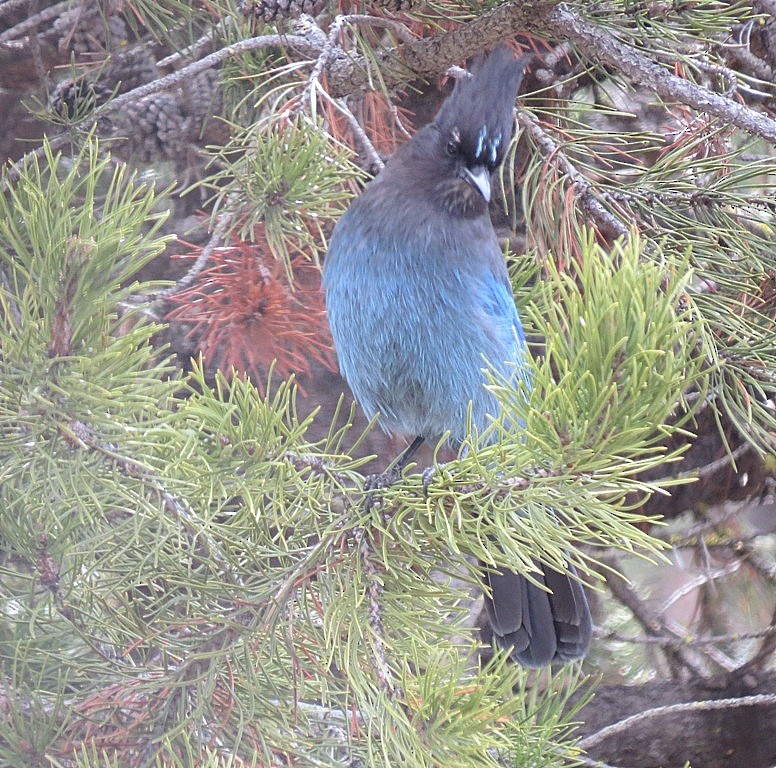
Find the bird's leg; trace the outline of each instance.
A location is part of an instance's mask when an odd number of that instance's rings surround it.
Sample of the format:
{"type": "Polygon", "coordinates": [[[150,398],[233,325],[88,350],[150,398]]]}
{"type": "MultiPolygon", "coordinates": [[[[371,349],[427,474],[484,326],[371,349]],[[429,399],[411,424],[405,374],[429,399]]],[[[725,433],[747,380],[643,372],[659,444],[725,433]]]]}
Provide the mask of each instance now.
{"type": "Polygon", "coordinates": [[[389,466],[383,473],[368,475],[365,479],[364,487],[367,492],[365,503],[366,510],[369,511],[374,503],[373,491],[380,488],[384,488],[389,486],[396,482],[401,476],[402,471],[412,458],[424,441],[424,436],[416,436],[412,442],[389,466]]]}

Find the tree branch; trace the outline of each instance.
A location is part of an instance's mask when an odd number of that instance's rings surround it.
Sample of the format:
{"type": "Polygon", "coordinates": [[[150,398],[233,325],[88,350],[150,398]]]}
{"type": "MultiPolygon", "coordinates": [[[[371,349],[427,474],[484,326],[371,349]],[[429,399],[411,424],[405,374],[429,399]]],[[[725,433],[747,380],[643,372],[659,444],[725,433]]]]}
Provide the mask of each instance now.
{"type": "Polygon", "coordinates": [[[535,119],[525,111],[521,111],[518,115],[518,122],[531,137],[542,155],[548,163],[554,163],[564,173],[575,188],[580,205],[591,221],[595,222],[604,229],[608,236],[614,237],[627,235],[629,231],[625,224],[609,211],[602,203],[599,195],[595,191],[591,182],[580,173],[560,147],[548,133],[544,131],[535,119]]]}
{"type": "Polygon", "coordinates": [[[666,99],[679,102],[721,118],[742,129],[776,144],[776,121],[748,107],[674,75],[634,48],[618,40],[607,30],[582,18],[564,3],[559,3],[547,16],[546,32],[567,37],[575,43],[577,48],[593,60],[603,63],[626,75],[636,83],[644,86],[666,99]]]}
{"type": "MultiPolygon", "coordinates": [[[[388,88],[405,83],[408,75],[421,76],[436,75],[445,71],[451,66],[522,31],[536,29],[538,19],[547,18],[549,13],[556,4],[556,0],[527,0],[523,2],[504,3],[471,21],[445,33],[403,44],[394,49],[376,51],[374,59],[381,71],[383,81],[388,88]]],[[[341,52],[330,63],[326,70],[327,82],[330,93],[335,98],[366,89],[371,81],[364,57],[353,57],[341,52]]]]}
{"type": "Polygon", "coordinates": [[[628,730],[643,720],[664,715],[688,712],[703,712],[749,706],[771,705],[776,704],[776,694],[758,694],[750,696],[712,700],[686,702],[652,708],[631,716],[611,725],[607,726],[578,742],[576,746],[586,750],[598,744],[605,739],[628,730]]]}

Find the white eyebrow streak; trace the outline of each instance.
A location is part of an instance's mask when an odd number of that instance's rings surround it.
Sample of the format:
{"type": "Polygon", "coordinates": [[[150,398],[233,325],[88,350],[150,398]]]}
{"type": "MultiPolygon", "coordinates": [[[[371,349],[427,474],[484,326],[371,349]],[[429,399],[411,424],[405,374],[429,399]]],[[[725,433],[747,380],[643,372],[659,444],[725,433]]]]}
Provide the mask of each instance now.
{"type": "Polygon", "coordinates": [[[500,146],[502,139],[502,134],[500,131],[499,134],[495,137],[494,141],[490,145],[490,157],[491,163],[495,163],[499,146],[500,146]]]}
{"type": "Polygon", "coordinates": [[[479,158],[482,153],[483,147],[487,133],[487,126],[482,126],[478,134],[478,141],[475,153],[475,157],[479,158]]]}

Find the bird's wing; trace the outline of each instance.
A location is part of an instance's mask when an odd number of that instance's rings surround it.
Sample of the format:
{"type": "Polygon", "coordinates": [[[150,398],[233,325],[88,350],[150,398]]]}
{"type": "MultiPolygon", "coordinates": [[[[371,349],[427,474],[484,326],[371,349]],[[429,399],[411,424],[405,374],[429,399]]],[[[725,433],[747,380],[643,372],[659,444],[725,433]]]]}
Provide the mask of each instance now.
{"type": "Polygon", "coordinates": [[[510,350],[514,353],[505,359],[517,362],[525,353],[526,343],[524,333],[512,292],[506,275],[502,276],[491,274],[486,281],[486,293],[484,310],[493,323],[505,351],[510,350]]]}

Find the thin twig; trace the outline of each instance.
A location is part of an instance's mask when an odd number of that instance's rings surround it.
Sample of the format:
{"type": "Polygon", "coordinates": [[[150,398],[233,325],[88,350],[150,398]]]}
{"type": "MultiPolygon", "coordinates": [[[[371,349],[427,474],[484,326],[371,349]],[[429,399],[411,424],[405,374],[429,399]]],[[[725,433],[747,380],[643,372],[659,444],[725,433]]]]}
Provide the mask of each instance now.
{"type": "Polygon", "coordinates": [[[389,109],[393,117],[395,124],[399,131],[404,137],[408,139],[412,138],[412,135],[409,131],[405,126],[402,120],[397,107],[394,103],[389,104],[389,109]]]}
{"type": "MultiPolygon", "coordinates": [[[[311,71],[299,102],[297,112],[304,111],[311,107],[313,93],[318,92],[319,80],[325,68],[336,52],[342,52],[337,43],[337,38],[342,28],[345,16],[338,16],[331,24],[329,30],[312,71],[311,71]]],[[[312,30],[320,35],[322,31],[315,25],[312,30]]]]}
{"type": "MultiPolygon", "coordinates": [[[[737,668],[738,664],[719,648],[713,645],[702,645],[694,649],[697,653],[707,658],[721,669],[727,672],[731,672],[737,668]]],[[[669,632],[675,637],[681,637],[686,633],[686,629],[677,622],[669,618],[665,618],[663,622],[667,632],[669,632]]]]}
{"type": "Polygon", "coordinates": [[[690,479],[694,478],[700,480],[707,479],[714,476],[724,469],[731,465],[735,466],[735,462],[740,458],[753,449],[752,445],[748,443],[744,443],[732,452],[727,453],[718,459],[712,461],[707,464],[687,470],[672,476],[671,479],[690,479]]]}
{"type": "Polygon", "coordinates": [[[400,685],[394,680],[387,657],[384,639],[386,635],[382,617],[381,599],[383,591],[381,579],[374,561],[374,551],[363,527],[359,527],[354,530],[355,540],[361,557],[363,569],[367,580],[368,608],[368,618],[370,627],[372,631],[374,652],[373,659],[380,689],[391,699],[403,700],[404,695],[400,685]]]}
{"type": "Polygon", "coordinates": [[[706,636],[697,636],[690,633],[680,637],[672,637],[649,635],[632,635],[624,634],[614,631],[603,631],[599,629],[594,630],[595,636],[602,639],[638,645],[654,645],[680,647],[686,647],[700,645],[717,645],[744,642],[765,637],[776,636],[776,624],[772,624],[763,629],[751,632],[706,636]]]}
{"type": "Polygon", "coordinates": [[[333,99],[318,82],[316,86],[317,92],[345,117],[354,135],[371,162],[373,167],[380,170],[384,167],[384,163],[365,131],[351,111],[345,104],[343,99],[333,99]]]}
{"type": "Polygon", "coordinates": [[[214,250],[222,244],[226,233],[231,224],[234,217],[234,213],[228,212],[217,217],[216,224],[212,234],[207,243],[202,249],[191,268],[172,286],[165,289],[154,296],[152,300],[164,300],[186,288],[197,277],[207,264],[214,250]]]}
{"type": "Polygon", "coordinates": [[[702,573],[690,580],[672,593],[657,610],[658,616],[663,616],[668,610],[673,605],[681,598],[701,587],[717,579],[722,578],[738,571],[741,566],[741,560],[734,560],[730,564],[723,568],[702,573]]]}

